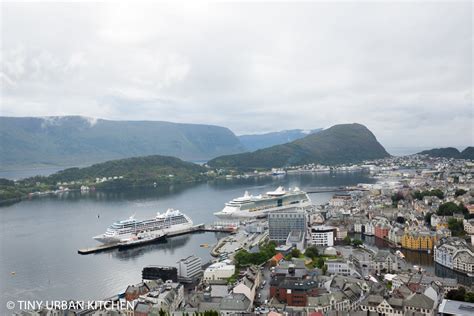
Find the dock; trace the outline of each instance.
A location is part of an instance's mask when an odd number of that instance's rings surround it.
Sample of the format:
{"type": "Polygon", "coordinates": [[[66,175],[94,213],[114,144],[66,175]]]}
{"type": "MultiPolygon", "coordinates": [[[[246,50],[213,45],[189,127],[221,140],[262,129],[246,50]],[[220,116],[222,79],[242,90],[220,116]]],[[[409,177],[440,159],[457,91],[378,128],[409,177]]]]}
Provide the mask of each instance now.
{"type": "MultiPolygon", "coordinates": [[[[178,236],[198,232],[218,232],[231,233],[234,231],[226,227],[216,227],[209,225],[199,224],[186,229],[170,233],[167,233],[166,238],[178,236]]],[[[118,243],[104,244],[87,248],[78,249],[78,254],[85,255],[103,252],[116,249],[123,245],[123,243],[117,242],[118,243]]],[[[136,245],[137,248],[141,245],[136,245]]]]}

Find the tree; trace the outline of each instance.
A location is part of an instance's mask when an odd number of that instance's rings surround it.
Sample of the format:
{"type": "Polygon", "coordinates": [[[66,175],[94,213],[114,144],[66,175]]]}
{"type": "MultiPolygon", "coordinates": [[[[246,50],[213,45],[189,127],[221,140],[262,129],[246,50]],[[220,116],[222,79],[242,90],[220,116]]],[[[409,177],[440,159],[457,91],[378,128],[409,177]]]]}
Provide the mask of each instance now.
{"type": "Polygon", "coordinates": [[[452,236],[464,236],[465,234],[464,228],[462,222],[454,218],[450,218],[448,221],[448,227],[451,231],[452,236]]]}
{"type": "Polygon", "coordinates": [[[435,196],[439,198],[439,199],[443,199],[444,197],[444,192],[439,189],[434,189],[432,190],[426,190],[421,192],[419,191],[414,191],[412,194],[412,196],[416,199],[421,200],[426,196],[435,196]]]}
{"type": "Polygon", "coordinates": [[[394,194],[391,197],[392,201],[392,205],[394,206],[398,206],[397,205],[400,200],[404,200],[404,196],[402,192],[398,192],[394,194]]]}
{"type": "Polygon", "coordinates": [[[465,288],[463,287],[458,287],[460,288],[456,290],[456,289],[451,290],[446,294],[446,298],[451,300],[464,301],[464,300],[466,293],[465,288]]]}
{"type": "Polygon", "coordinates": [[[456,197],[464,195],[466,192],[467,194],[467,191],[463,189],[458,189],[455,191],[455,195],[456,197]]]}
{"type": "Polygon", "coordinates": [[[310,258],[314,258],[318,256],[319,256],[319,252],[316,246],[311,246],[307,248],[305,252],[305,256],[306,256],[310,258]]]}
{"type": "Polygon", "coordinates": [[[358,247],[362,245],[363,244],[362,240],[358,239],[353,239],[352,242],[353,247],[358,247]]]}
{"type": "Polygon", "coordinates": [[[465,294],[464,299],[467,302],[474,303],[474,292],[469,292],[465,294]]]}
{"type": "Polygon", "coordinates": [[[424,219],[427,224],[428,222],[428,225],[431,225],[431,218],[433,214],[432,212],[428,212],[427,214],[426,212],[424,219]]]}
{"type": "Polygon", "coordinates": [[[346,236],[343,241],[344,241],[345,244],[350,245],[351,243],[351,238],[348,236],[346,236]]]}
{"type": "Polygon", "coordinates": [[[320,256],[317,260],[316,265],[318,268],[322,269],[325,263],[324,259],[321,257],[320,256]]]}
{"type": "Polygon", "coordinates": [[[327,269],[328,271],[328,267],[325,263],[322,268],[322,271],[323,275],[326,275],[327,269]]]}
{"type": "Polygon", "coordinates": [[[300,257],[301,253],[300,250],[296,249],[298,248],[293,248],[291,251],[291,253],[292,257],[296,258],[300,257]]]}
{"type": "Polygon", "coordinates": [[[464,207],[462,204],[458,206],[456,203],[452,202],[447,202],[440,205],[438,211],[437,210],[437,215],[444,216],[451,216],[454,214],[452,213],[462,212],[464,211],[464,207]]]}
{"type": "Polygon", "coordinates": [[[164,311],[161,307],[159,311],[159,316],[166,316],[167,315],[166,311],[164,311]]]}

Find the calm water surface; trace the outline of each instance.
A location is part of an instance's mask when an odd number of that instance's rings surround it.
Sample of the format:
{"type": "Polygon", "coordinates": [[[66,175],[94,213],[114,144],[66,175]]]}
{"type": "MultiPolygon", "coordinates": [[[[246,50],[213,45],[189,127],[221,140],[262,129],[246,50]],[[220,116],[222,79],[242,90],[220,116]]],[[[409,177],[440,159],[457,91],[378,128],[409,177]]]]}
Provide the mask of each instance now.
{"type": "MultiPolygon", "coordinates": [[[[87,194],[69,193],[60,197],[41,198],[0,208],[0,314],[8,314],[5,305],[7,301],[28,300],[101,299],[120,293],[130,284],[138,283],[141,279],[141,271],[144,266],[154,264],[173,265],[180,259],[192,254],[199,256],[206,262],[210,260],[209,249],[198,247],[203,243],[215,244],[220,236],[213,233],[199,233],[171,238],[166,243],[153,245],[120,252],[114,251],[83,256],[77,254],[77,249],[97,244],[91,237],[104,232],[109,225],[117,220],[124,219],[135,213],[138,219],[153,217],[157,211],[163,211],[169,208],[180,209],[191,217],[195,223],[211,223],[217,220],[212,213],[222,209],[224,203],[242,194],[246,190],[255,195],[274,189],[279,185],[304,187],[350,185],[360,183],[374,183],[365,173],[340,173],[338,174],[312,174],[219,181],[191,186],[178,186],[117,193],[92,192],[87,194]]],[[[324,203],[331,197],[332,193],[319,193],[309,195],[316,204],[324,203]]]]}

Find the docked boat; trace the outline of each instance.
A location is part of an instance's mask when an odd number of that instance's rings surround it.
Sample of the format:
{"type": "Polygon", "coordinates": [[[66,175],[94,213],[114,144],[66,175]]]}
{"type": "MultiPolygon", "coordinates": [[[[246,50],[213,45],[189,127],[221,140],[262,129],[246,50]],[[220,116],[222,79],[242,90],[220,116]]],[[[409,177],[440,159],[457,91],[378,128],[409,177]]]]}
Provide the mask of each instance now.
{"type": "Polygon", "coordinates": [[[272,170],[272,174],[273,176],[277,176],[286,175],[286,171],[282,169],[278,169],[274,168],[272,170]]]}
{"type": "Polygon", "coordinates": [[[102,243],[117,243],[129,241],[140,234],[147,233],[156,235],[160,233],[167,234],[175,234],[190,229],[193,225],[193,221],[189,217],[178,210],[169,209],[164,213],[158,212],[154,218],[142,220],[138,220],[133,216],[125,220],[118,221],[109,226],[104,234],[93,237],[96,240],[102,243]]]}
{"type": "Polygon", "coordinates": [[[248,218],[265,217],[268,212],[280,210],[290,207],[305,207],[310,205],[311,201],[306,192],[302,191],[296,186],[292,191],[291,187],[287,192],[283,187],[279,187],[274,191],[270,191],[263,195],[261,194],[257,196],[250,195],[247,191],[244,196],[236,198],[226,203],[222,211],[214,213],[214,215],[220,218],[248,218]]]}
{"type": "Polygon", "coordinates": [[[166,234],[167,233],[161,232],[152,233],[148,232],[140,233],[136,236],[131,237],[129,240],[121,242],[118,247],[119,251],[135,247],[153,243],[165,240],[166,234]]]}

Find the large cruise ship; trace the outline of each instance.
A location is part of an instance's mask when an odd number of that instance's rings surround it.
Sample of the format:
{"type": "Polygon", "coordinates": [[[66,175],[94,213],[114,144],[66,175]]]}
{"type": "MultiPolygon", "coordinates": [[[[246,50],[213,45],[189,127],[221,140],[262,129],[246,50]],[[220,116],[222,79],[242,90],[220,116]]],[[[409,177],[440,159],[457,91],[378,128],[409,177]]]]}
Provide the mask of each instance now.
{"type": "Polygon", "coordinates": [[[268,212],[283,209],[294,206],[297,207],[305,207],[310,205],[311,201],[307,194],[296,187],[292,191],[291,187],[287,192],[283,187],[279,187],[274,191],[270,191],[263,195],[254,196],[249,194],[248,192],[245,192],[244,196],[236,198],[226,204],[222,211],[213,214],[220,218],[243,218],[264,217],[268,212]]]}
{"type": "Polygon", "coordinates": [[[139,234],[146,233],[151,233],[155,232],[161,234],[166,234],[172,232],[184,231],[193,226],[193,222],[189,217],[178,210],[168,209],[164,214],[158,213],[153,219],[137,220],[133,216],[128,219],[119,221],[114,223],[108,228],[104,234],[93,237],[96,240],[103,243],[112,243],[128,241],[132,239],[139,234]]]}

